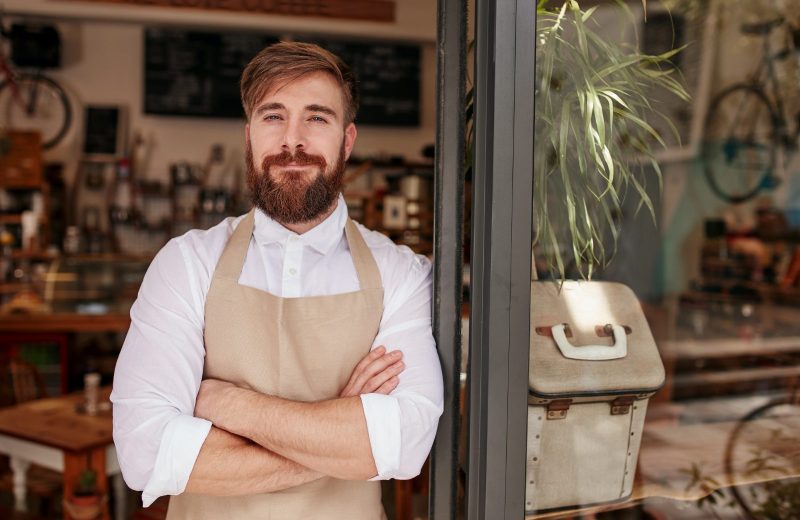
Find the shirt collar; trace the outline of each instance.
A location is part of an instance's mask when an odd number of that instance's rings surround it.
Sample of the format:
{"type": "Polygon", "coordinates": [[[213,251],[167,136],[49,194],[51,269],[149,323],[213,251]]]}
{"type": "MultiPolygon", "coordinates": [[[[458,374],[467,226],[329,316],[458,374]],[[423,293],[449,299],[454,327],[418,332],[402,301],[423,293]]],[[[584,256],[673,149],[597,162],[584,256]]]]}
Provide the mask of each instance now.
{"type": "Polygon", "coordinates": [[[340,241],[348,215],[347,208],[344,198],[340,193],[335,211],[319,224],[304,234],[300,235],[288,229],[264,213],[260,209],[256,209],[253,235],[259,245],[266,245],[274,243],[286,244],[290,239],[299,239],[303,244],[311,247],[323,254],[327,254],[330,249],[340,241]]]}

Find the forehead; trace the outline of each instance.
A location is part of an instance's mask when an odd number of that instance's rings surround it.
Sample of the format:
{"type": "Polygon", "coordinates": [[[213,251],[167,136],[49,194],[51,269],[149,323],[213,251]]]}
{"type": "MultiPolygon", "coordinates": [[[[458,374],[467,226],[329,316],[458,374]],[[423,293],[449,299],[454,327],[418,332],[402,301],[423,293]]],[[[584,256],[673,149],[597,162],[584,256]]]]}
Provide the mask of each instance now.
{"type": "Polygon", "coordinates": [[[329,107],[341,116],[344,111],[344,93],[340,85],[328,72],[313,72],[294,79],[278,82],[266,91],[262,98],[256,104],[256,108],[267,103],[282,103],[287,109],[302,108],[308,105],[321,105],[329,107]]]}

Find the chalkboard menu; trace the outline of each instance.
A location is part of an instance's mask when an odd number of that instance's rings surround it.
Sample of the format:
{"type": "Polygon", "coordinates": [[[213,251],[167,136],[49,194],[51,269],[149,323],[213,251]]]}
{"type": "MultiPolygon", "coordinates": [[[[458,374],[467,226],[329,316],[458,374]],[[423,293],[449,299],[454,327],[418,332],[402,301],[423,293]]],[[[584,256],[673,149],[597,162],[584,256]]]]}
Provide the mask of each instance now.
{"type": "MultiPolygon", "coordinates": [[[[243,117],[239,94],[239,79],[244,66],[265,46],[278,40],[272,36],[242,32],[223,33],[194,31],[169,28],[148,28],[145,33],[144,107],[147,114],[233,118],[243,117]]],[[[383,42],[347,42],[335,40],[314,41],[342,57],[353,69],[360,86],[361,104],[356,123],[368,125],[397,126],[418,126],[420,98],[420,46],[395,44],[383,42]]]]}
{"type": "Polygon", "coordinates": [[[217,33],[168,29],[148,28],[145,34],[145,75],[144,102],[145,112],[149,114],[234,118],[241,118],[243,113],[239,93],[239,81],[243,66],[265,46],[278,40],[274,37],[247,33],[217,33]]]}
{"type": "Polygon", "coordinates": [[[418,126],[420,107],[420,46],[391,44],[379,42],[361,43],[326,40],[314,42],[340,56],[352,69],[358,81],[360,92],[360,107],[356,122],[365,125],[400,126],[418,126]]]}

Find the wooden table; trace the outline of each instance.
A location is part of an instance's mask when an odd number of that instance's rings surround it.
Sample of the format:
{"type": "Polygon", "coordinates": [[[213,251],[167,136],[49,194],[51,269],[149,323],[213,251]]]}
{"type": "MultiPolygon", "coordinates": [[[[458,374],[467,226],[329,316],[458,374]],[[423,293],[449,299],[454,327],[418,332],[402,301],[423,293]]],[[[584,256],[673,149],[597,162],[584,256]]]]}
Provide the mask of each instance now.
{"type": "MultiPolygon", "coordinates": [[[[121,476],[112,437],[112,420],[109,398],[111,387],[103,387],[100,391],[100,403],[108,403],[109,407],[92,416],[77,412],[77,408],[83,401],[83,393],[33,401],[0,410],[0,453],[9,455],[14,476],[15,509],[24,512],[26,508],[26,475],[28,467],[32,463],[61,472],[64,476],[64,496],[70,496],[75,488],[78,475],[85,469],[93,469],[97,475],[97,488],[103,495],[108,493],[107,477],[112,476],[116,508],[115,519],[120,520],[125,518],[125,504],[126,488],[121,476]]],[[[109,520],[109,510],[106,502],[102,518],[109,520]]]]}

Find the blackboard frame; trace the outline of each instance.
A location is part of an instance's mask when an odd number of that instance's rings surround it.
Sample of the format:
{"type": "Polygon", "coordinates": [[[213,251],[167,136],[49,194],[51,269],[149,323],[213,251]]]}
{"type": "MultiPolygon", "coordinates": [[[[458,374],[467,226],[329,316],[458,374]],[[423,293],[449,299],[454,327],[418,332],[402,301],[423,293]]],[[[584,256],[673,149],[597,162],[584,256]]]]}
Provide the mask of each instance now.
{"type": "MultiPolygon", "coordinates": [[[[144,72],[143,105],[145,114],[155,116],[195,117],[217,119],[243,119],[244,115],[237,98],[234,108],[232,88],[238,89],[238,74],[233,75],[230,67],[221,73],[214,68],[217,61],[224,60],[227,39],[236,38],[244,48],[249,43],[251,48],[259,50],[269,43],[280,40],[277,36],[269,33],[232,31],[223,29],[196,29],[154,26],[145,28],[144,43],[144,72]],[[190,95],[179,95],[181,81],[190,85],[197,102],[189,102],[190,95]],[[223,109],[217,106],[220,97],[228,99],[223,109]],[[192,47],[187,44],[192,41],[196,44],[192,47]],[[214,93],[215,89],[226,94],[214,93]]],[[[334,36],[308,35],[294,35],[284,39],[313,42],[343,54],[342,58],[352,65],[360,84],[362,103],[355,122],[361,126],[417,128],[421,125],[421,89],[422,45],[417,43],[359,38],[346,39],[334,36]],[[376,55],[383,54],[390,66],[374,67],[376,55]]],[[[241,67],[249,60],[249,55],[241,67]]]]}

